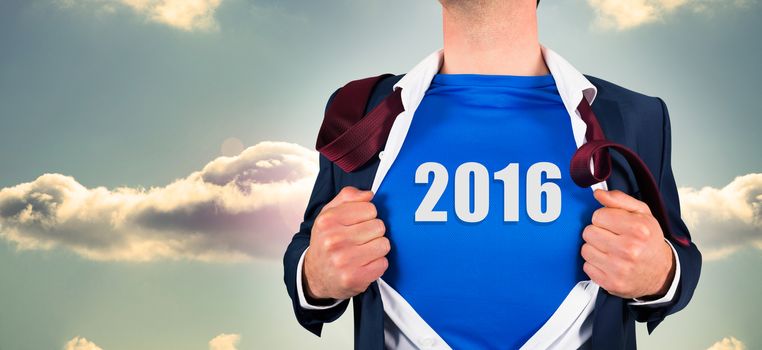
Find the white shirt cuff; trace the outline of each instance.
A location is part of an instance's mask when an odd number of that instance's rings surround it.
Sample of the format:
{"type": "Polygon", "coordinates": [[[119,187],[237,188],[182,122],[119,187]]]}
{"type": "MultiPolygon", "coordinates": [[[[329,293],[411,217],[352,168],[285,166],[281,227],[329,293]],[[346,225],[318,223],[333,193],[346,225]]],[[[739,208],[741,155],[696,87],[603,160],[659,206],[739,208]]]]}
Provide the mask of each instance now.
{"type": "Polygon", "coordinates": [[[345,299],[336,301],[335,303],[326,306],[314,305],[311,304],[306,300],[302,284],[302,275],[303,277],[302,268],[304,259],[306,252],[309,247],[307,247],[301,256],[297,266],[296,277],[297,278],[296,285],[299,302],[300,306],[305,309],[312,310],[323,310],[332,308],[340,304],[345,299]]]}
{"type": "Polygon", "coordinates": [[[680,276],[681,272],[680,267],[679,257],[671,242],[665,238],[665,240],[669,245],[673,253],[675,260],[675,274],[669,289],[665,295],[659,299],[646,301],[640,300],[636,298],[632,298],[635,301],[627,303],[630,305],[637,306],[650,306],[655,307],[671,302],[674,297],[678,285],[680,280],[680,276]]]}

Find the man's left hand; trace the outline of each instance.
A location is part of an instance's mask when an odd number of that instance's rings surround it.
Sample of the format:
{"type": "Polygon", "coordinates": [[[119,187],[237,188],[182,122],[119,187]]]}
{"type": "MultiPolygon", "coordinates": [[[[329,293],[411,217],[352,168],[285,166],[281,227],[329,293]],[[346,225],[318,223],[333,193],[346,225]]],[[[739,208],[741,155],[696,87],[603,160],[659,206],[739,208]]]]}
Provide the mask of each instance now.
{"type": "Polygon", "coordinates": [[[664,239],[661,227],[646,204],[618,190],[608,191],[598,189],[594,191],[594,197],[604,206],[595,211],[592,216],[592,224],[585,227],[581,236],[585,242],[580,250],[585,262],[582,269],[591,279],[611,294],[627,299],[633,298],[654,299],[664,296],[669,288],[675,272],[675,263],[672,250],[664,239]]]}

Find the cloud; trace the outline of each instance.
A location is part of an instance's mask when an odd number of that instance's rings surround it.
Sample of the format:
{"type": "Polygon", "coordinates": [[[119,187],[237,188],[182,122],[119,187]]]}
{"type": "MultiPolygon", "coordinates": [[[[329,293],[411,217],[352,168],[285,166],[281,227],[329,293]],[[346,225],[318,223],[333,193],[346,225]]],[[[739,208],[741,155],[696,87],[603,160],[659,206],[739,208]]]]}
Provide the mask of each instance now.
{"type": "Polygon", "coordinates": [[[726,337],[721,340],[717,342],[706,350],[746,350],[747,348],[744,343],[734,337],[726,337]]]}
{"type": "Polygon", "coordinates": [[[104,350],[92,342],[83,337],[76,336],[69,341],[64,345],[64,350],[104,350]]]}
{"type": "Polygon", "coordinates": [[[709,260],[723,258],[745,247],[752,246],[762,250],[762,173],[755,173],[737,177],[723,188],[704,187],[699,189],[689,188],[680,188],[680,195],[682,216],[689,228],[694,239],[704,255],[709,260]]]}
{"type": "Polygon", "coordinates": [[[694,12],[707,13],[718,7],[744,7],[749,6],[751,2],[757,0],[586,0],[596,13],[596,23],[600,28],[623,30],[658,21],[662,21],[668,16],[679,10],[689,10],[694,12]]]}
{"type": "MultiPolygon", "coordinates": [[[[72,177],[59,174],[45,174],[30,182],[0,189],[0,238],[13,243],[18,250],[48,250],[56,248],[68,250],[88,259],[102,261],[142,261],[187,259],[205,261],[244,261],[256,258],[278,258],[301,221],[318,168],[316,152],[295,144],[280,142],[261,142],[232,157],[222,156],[206,164],[202,169],[162,187],[145,188],[122,187],[110,189],[104,187],[86,188],[72,177]]],[[[755,247],[762,250],[762,173],[739,176],[723,188],[680,188],[682,215],[702,253],[709,260],[723,258],[745,247],[755,247]]]]}
{"type": "Polygon", "coordinates": [[[224,333],[217,336],[209,341],[209,350],[236,350],[239,342],[241,338],[240,334],[226,334],[224,333]]]}
{"type": "Polygon", "coordinates": [[[93,8],[100,12],[112,13],[122,9],[129,9],[151,21],[187,31],[202,30],[218,30],[218,25],[213,15],[223,0],[57,0],[62,7],[84,6],[93,8]]]}
{"type": "MultiPolygon", "coordinates": [[[[209,350],[236,350],[241,338],[241,334],[229,334],[223,333],[218,335],[208,342],[209,350]]],[[[83,337],[75,336],[64,345],[64,350],[104,350],[100,347],[83,337]]]]}
{"type": "Polygon", "coordinates": [[[202,169],[163,187],[139,188],[124,187],[109,189],[103,187],[87,188],[71,177],[58,174],[44,174],[34,181],[0,189],[0,237],[15,244],[18,250],[49,250],[57,247],[66,249],[88,259],[103,261],[150,261],[158,259],[188,259],[206,261],[243,261],[258,257],[279,257],[300,223],[318,168],[316,152],[295,144],[280,142],[262,142],[247,149],[235,157],[220,157],[210,162],[202,169]]]}

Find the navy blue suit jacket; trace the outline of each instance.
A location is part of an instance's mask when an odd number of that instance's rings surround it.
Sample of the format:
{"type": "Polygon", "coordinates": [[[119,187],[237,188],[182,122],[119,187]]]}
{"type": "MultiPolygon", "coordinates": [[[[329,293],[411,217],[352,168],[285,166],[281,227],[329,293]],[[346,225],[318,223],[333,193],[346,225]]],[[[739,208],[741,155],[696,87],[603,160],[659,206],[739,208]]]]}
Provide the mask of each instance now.
{"type": "MultiPolygon", "coordinates": [[[[667,208],[672,229],[679,235],[689,236],[687,228],[681,218],[677,190],[671,167],[671,138],[670,123],[666,106],[661,99],[640,94],[595,77],[586,76],[598,89],[597,97],[592,106],[607,139],[625,145],[638,153],[654,175],[667,208]]],[[[592,349],[636,349],[635,321],[646,322],[649,333],[667,316],[684,308],[691,298],[699,280],[701,261],[701,254],[692,242],[687,248],[676,243],[672,244],[679,255],[681,274],[676,294],[671,303],[658,307],[628,305],[627,300],[611,295],[601,288],[595,305],[592,341],[592,349]]],[[[353,186],[365,190],[370,190],[379,162],[378,157],[374,157],[366,164],[350,173],[345,172],[321,154],[319,160],[320,169],[299,231],[295,234],[284,255],[284,279],[297,320],[302,326],[319,336],[324,323],[331,322],[340,317],[348,307],[349,299],[328,310],[307,310],[300,307],[296,289],[297,264],[303,252],[308,246],[313,221],[323,206],[333,198],[344,186],[353,186]]],[[[366,291],[352,298],[355,328],[355,349],[380,350],[384,347],[383,331],[384,313],[377,283],[373,282],[366,291]]],[[[633,173],[624,158],[615,152],[611,152],[613,165],[612,174],[607,183],[609,190],[618,189],[639,199],[639,190],[633,173]]],[[[366,113],[374,107],[391,91],[393,86],[403,75],[397,75],[385,79],[378,83],[366,107],[366,113]]],[[[329,104],[337,92],[328,99],[329,104]]]]}

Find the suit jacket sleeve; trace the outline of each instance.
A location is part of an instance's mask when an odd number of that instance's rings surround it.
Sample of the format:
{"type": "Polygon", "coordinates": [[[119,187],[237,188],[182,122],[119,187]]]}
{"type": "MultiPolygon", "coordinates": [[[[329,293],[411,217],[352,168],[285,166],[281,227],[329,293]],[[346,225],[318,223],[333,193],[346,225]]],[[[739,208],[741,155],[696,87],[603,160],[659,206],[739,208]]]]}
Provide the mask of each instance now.
{"type": "MultiPolygon", "coordinates": [[[[628,306],[634,312],[637,320],[641,322],[646,322],[649,335],[666,316],[679,311],[685,307],[691,299],[698,282],[701,268],[702,258],[697,246],[692,242],[687,247],[671,241],[674,248],[677,253],[681,271],[679,283],[675,296],[672,301],[659,307],[637,306],[628,306]]],[[[690,238],[690,234],[681,217],[678,193],[671,165],[671,126],[668,111],[662,99],[657,99],[662,111],[663,136],[662,141],[662,159],[660,172],[655,175],[658,182],[659,188],[667,209],[671,228],[676,234],[690,238]]]]}
{"type": "MultiPolygon", "coordinates": [[[[309,331],[320,336],[323,324],[334,321],[344,313],[349,303],[349,298],[331,309],[317,310],[304,309],[300,305],[297,291],[296,280],[302,276],[297,276],[297,266],[302,254],[309,245],[312,225],[316,217],[324,205],[333,199],[336,194],[333,175],[333,163],[320,153],[319,158],[319,171],[299,230],[293,237],[285,252],[283,260],[284,266],[284,280],[287,291],[291,299],[293,310],[298,322],[309,331]]],[[[337,89],[328,100],[327,105],[329,105],[338,91],[337,89]]]]}

